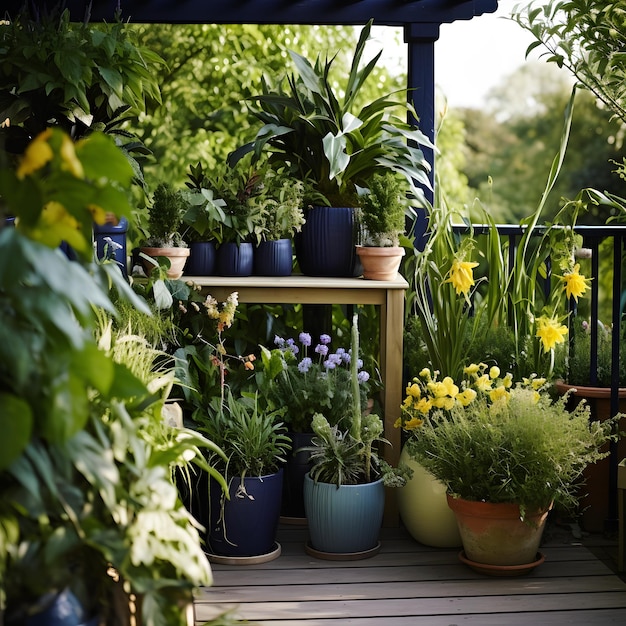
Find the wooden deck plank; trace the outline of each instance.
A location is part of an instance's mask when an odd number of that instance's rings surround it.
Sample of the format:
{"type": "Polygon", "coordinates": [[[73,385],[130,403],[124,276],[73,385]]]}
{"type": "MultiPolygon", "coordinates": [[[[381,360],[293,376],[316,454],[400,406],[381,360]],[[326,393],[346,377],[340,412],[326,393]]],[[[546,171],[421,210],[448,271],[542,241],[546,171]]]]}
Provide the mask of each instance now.
{"type": "Polygon", "coordinates": [[[362,561],[323,561],[307,555],[303,548],[307,529],[282,529],[279,538],[283,551],[279,558],[268,563],[244,567],[214,564],[214,587],[200,590],[195,601],[196,623],[200,624],[228,609],[234,610],[238,616],[261,626],[412,626],[504,626],[526,625],[529,619],[544,626],[601,626],[608,624],[626,623],[626,581],[594,553],[610,550],[602,541],[595,543],[593,553],[578,541],[561,537],[542,546],[547,562],[526,576],[513,578],[491,578],[478,574],[459,562],[457,549],[439,549],[423,546],[397,531],[384,531],[381,552],[373,558],[362,561]]]}

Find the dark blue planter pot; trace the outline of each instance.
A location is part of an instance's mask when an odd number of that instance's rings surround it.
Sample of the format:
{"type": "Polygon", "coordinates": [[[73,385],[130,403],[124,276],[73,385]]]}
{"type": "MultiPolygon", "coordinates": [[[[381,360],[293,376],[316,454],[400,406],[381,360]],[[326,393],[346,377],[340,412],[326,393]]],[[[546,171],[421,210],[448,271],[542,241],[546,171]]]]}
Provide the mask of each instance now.
{"type": "Polygon", "coordinates": [[[343,485],[338,488],[335,484],[315,483],[307,473],[304,480],[304,499],[311,546],[315,550],[323,553],[344,554],[353,554],[366,553],[376,548],[383,519],[385,495],[382,479],[372,483],[356,485],[343,485]]]}
{"type": "Polygon", "coordinates": [[[281,513],[282,517],[305,518],[304,497],[304,478],[311,468],[310,452],[301,450],[301,448],[312,446],[313,433],[289,433],[292,446],[291,451],[288,453],[284,469],[283,490],[283,495],[281,513]]]}
{"type": "Polygon", "coordinates": [[[292,274],[293,256],[292,244],[291,239],[285,239],[270,241],[266,241],[259,243],[254,252],[254,274],[261,276],[287,276],[292,274]]]}
{"type": "Polygon", "coordinates": [[[98,616],[89,618],[85,610],[78,599],[71,590],[66,588],[62,591],[47,598],[42,598],[42,603],[45,607],[42,611],[25,618],[22,621],[10,623],[22,626],[97,626],[100,621],[98,616]]]}
{"type": "Polygon", "coordinates": [[[223,276],[250,276],[253,272],[253,245],[250,243],[243,243],[239,244],[233,243],[222,243],[217,250],[217,274],[223,276]]]}
{"type": "Polygon", "coordinates": [[[127,254],[126,235],[128,228],[128,220],[122,216],[118,224],[107,223],[100,225],[94,223],[93,228],[94,238],[96,245],[96,252],[97,258],[101,260],[110,259],[116,262],[125,277],[127,274],[127,254]]]}
{"type": "Polygon", "coordinates": [[[215,273],[216,265],[216,259],[217,255],[215,242],[211,241],[205,242],[194,242],[190,243],[190,255],[187,261],[185,269],[186,274],[192,276],[210,276],[215,273]]]}
{"type": "Polygon", "coordinates": [[[211,479],[209,502],[209,522],[207,536],[207,547],[210,554],[232,557],[244,557],[264,555],[274,551],[276,534],[279,521],[282,495],[283,469],[276,473],[261,477],[247,477],[243,479],[243,487],[241,477],[234,477],[229,482],[230,501],[223,498],[221,487],[211,479]]]}
{"type": "Polygon", "coordinates": [[[355,219],[355,210],[351,208],[325,207],[313,207],[306,212],[306,221],[301,232],[296,234],[295,238],[296,256],[300,269],[303,274],[311,276],[350,277],[359,276],[362,271],[356,252],[356,246],[358,242],[358,226],[355,219]]]}

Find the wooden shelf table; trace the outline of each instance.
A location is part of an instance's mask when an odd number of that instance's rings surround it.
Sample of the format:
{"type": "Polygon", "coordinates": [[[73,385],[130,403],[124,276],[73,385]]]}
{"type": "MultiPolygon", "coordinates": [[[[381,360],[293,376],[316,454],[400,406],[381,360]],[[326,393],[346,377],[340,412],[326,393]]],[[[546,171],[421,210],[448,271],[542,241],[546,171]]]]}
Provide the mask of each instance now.
{"type": "Polygon", "coordinates": [[[384,412],[385,437],[391,442],[392,446],[385,446],[384,458],[395,467],[399,458],[401,442],[401,431],[393,426],[399,416],[402,399],[403,373],[402,368],[404,315],[404,298],[408,283],[400,275],[393,281],[372,281],[359,278],[333,278],[293,275],[284,277],[261,277],[184,276],[183,280],[191,280],[201,287],[204,293],[209,293],[221,303],[234,291],[238,292],[239,302],[262,304],[368,304],[380,307],[380,360],[382,381],[384,386],[381,400],[384,412]]]}

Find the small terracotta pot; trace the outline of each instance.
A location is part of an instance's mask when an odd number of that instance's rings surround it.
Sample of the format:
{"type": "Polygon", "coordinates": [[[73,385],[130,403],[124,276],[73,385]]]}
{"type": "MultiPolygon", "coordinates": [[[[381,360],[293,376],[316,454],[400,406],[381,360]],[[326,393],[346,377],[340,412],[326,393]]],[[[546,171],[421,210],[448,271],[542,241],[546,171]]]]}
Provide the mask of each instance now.
{"type": "Polygon", "coordinates": [[[401,247],[379,247],[357,246],[356,250],[363,267],[363,278],[373,280],[395,280],[397,276],[399,267],[403,256],[405,255],[405,249],[401,247]]]}
{"type": "MultiPolygon", "coordinates": [[[[170,267],[167,271],[167,277],[174,280],[179,278],[183,275],[183,270],[190,253],[189,248],[179,247],[163,248],[143,247],[139,250],[145,254],[152,257],[167,257],[170,261],[170,267]]],[[[151,272],[153,267],[150,263],[142,262],[143,267],[147,274],[151,272]]]]}

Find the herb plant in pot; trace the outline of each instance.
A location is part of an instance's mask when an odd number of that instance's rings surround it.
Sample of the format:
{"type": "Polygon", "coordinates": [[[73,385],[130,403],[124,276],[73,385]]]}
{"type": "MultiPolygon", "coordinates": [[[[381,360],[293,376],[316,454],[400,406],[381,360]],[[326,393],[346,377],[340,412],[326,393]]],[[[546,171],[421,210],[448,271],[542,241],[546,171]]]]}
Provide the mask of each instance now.
{"type": "Polygon", "coordinates": [[[374,174],[368,190],[362,198],[360,214],[363,228],[363,244],[356,247],[363,269],[363,278],[375,280],[395,280],[405,249],[399,245],[400,234],[404,234],[406,214],[408,209],[406,196],[407,186],[399,175],[390,171],[374,174]]]}
{"type": "Polygon", "coordinates": [[[511,374],[501,377],[499,367],[480,364],[465,368],[465,378],[458,387],[451,379],[444,379],[447,394],[433,396],[429,390],[435,389],[436,375],[424,369],[415,382],[423,391],[422,402],[406,425],[414,433],[406,443],[409,454],[447,487],[449,505],[456,514],[464,549],[459,558],[478,571],[494,575],[514,575],[527,572],[544,560],[538,550],[548,513],[553,506],[563,511],[572,510],[577,504],[577,483],[584,468],[605,456],[601,448],[611,437],[612,422],[589,421],[589,408],[582,404],[570,412],[566,398],[551,399],[543,379],[532,378],[514,384],[511,374]]]}
{"type": "Polygon", "coordinates": [[[293,256],[292,239],[295,233],[300,232],[305,222],[303,208],[304,184],[300,181],[285,173],[285,169],[277,170],[267,168],[261,173],[262,187],[261,193],[253,200],[263,205],[262,231],[261,240],[257,245],[254,252],[254,271],[255,275],[274,276],[283,276],[292,274],[293,256]]]}
{"type": "MultiPolygon", "coordinates": [[[[268,406],[273,409],[285,407],[284,421],[287,425],[292,446],[285,468],[282,513],[283,519],[296,523],[305,519],[303,489],[305,476],[311,468],[309,450],[313,437],[312,420],[317,413],[323,413],[332,427],[338,424],[349,415],[353,405],[353,391],[351,383],[350,352],[342,347],[333,349],[331,336],[322,334],[317,343],[313,344],[311,334],[302,331],[297,339],[276,337],[273,350],[261,346],[261,364],[256,373],[256,382],[259,390],[268,406]]],[[[360,369],[357,373],[359,400],[364,407],[369,391],[369,372],[360,369]]]]}
{"type": "Polygon", "coordinates": [[[174,190],[169,183],[163,182],[158,185],[154,192],[152,202],[149,207],[147,230],[148,234],[144,245],[140,249],[142,264],[147,273],[151,272],[153,268],[159,265],[157,259],[166,259],[166,274],[169,279],[176,279],[181,277],[190,251],[180,232],[184,216],[188,208],[188,203],[183,194],[182,190],[174,190]]]}
{"type": "Polygon", "coordinates": [[[270,163],[276,167],[285,166],[292,175],[312,185],[312,193],[305,198],[305,206],[313,206],[305,213],[306,223],[296,238],[296,256],[301,270],[305,275],[322,276],[352,276],[360,274],[355,249],[358,231],[354,208],[358,206],[358,188],[366,188],[374,173],[390,169],[405,177],[411,193],[421,204],[427,205],[419,185],[430,187],[427,173],[430,166],[417,145],[430,145],[426,136],[399,116],[415,113],[405,99],[390,93],[371,102],[362,103],[362,89],[380,57],[381,53],[360,67],[371,29],[371,21],[361,31],[346,80],[332,78],[336,55],[325,61],[318,57],[313,63],[294,51],[289,51],[297,72],[275,87],[264,80],[261,94],[252,98],[251,115],[262,124],[255,138],[229,155],[229,162],[234,163],[250,152],[258,160],[267,149],[270,163]]]}
{"type": "Polygon", "coordinates": [[[319,413],[314,416],[312,426],[315,435],[310,449],[312,466],[304,481],[304,500],[310,539],[306,547],[308,554],[321,558],[363,559],[375,555],[380,548],[379,535],[385,504],[385,486],[398,486],[403,484],[407,475],[404,468],[392,469],[377,453],[377,445],[387,442],[383,437],[383,423],[379,416],[372,413],[365,415],[361,410],[358,376],[358,358],[359,350],[358,317],[355,313],[353,320],[350,364],[352,395],[350,411],[339,424],[332,426],[324,415],[319,413]]]}

